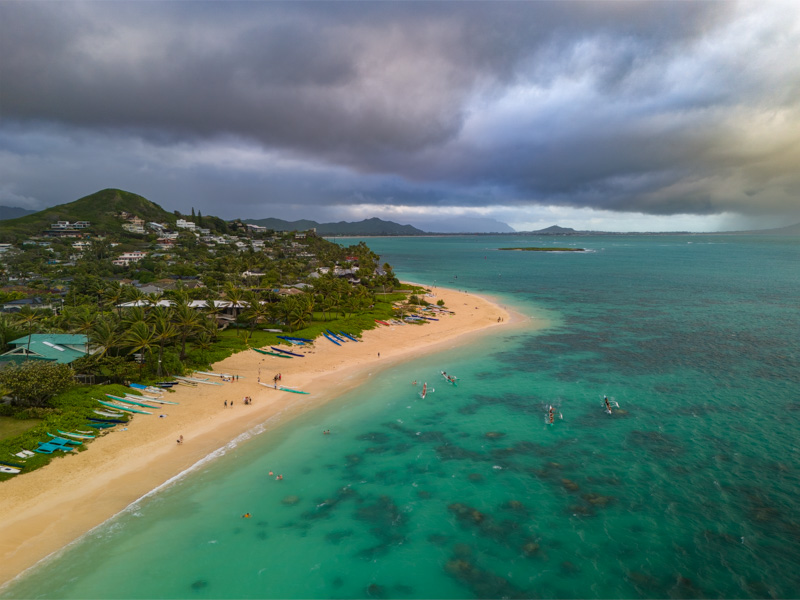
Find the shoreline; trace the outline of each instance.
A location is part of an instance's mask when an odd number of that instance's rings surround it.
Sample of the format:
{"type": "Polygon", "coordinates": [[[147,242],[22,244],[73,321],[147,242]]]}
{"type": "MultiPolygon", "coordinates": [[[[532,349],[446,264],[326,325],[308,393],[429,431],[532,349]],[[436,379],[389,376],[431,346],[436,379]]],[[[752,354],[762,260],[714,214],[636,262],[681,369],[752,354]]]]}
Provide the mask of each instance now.
{"type": "Polygon", "coordinates": [[[93,441],[84,452],[55,460],[45,467],[0,484],[0,590],[32,568],[83,537],[87,533],[139,501],[190,472],[254,428],[275,429],[363,384],[373,374],[420,356],[463,345],[466,341],[488,334],[495,327],[519,326],[530,318],[506,309],[487,297],[438,287],[431,290],[455,315],[421,325],[396,325],[363,331],[361,343],[349,342],[339,347],[320,337],[313,346],[292,348],[306,357],[287,360],[247,351],[237,353],[212,366],[213,371],[240,375],[240,380],[222,385],[181,386],[173,393],[165,393],[164,398],[181,403],[164,407],[165,418],[139,414],[126,426],[93,441]],[[268,383],[280,371],[284,385],[310,392],[309,396],[287,393],[261,386],[258,379],[268,383]],[[244,396],[252,397],[252,405],[243,405],[244,396]],[[185,444],[176,444],[177,437],[184,436],[185,444]]]}

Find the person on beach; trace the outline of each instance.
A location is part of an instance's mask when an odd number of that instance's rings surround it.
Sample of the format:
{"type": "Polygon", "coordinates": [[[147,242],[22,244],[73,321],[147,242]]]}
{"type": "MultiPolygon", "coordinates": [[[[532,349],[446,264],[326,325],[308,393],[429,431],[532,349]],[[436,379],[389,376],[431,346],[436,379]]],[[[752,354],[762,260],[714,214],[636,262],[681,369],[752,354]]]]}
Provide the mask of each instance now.
{"type": "Polygon", "coordinates": [[[224,407],[227,408],[228,406],[227,398],[224,402],[224,407]]]}

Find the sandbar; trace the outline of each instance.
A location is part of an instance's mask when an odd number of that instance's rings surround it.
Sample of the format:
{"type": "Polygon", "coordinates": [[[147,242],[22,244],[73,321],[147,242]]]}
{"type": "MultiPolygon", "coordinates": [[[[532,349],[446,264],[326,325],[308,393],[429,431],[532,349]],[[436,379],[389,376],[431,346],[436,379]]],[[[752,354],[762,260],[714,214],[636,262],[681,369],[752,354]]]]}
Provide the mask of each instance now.
{"type": "Polygon", "coordinates": [[[537,324],[483,296],[437,287],[431,292],[456,314],[420,325],[396,325],[364,331],[361,343],[349,342],[339,347],[320,337],[312,346],[292,349],[306,356],[287,360],[244,350],[212,366],[214,372],[240,375],[238,381],[217,385],[179,386],[163,397],[181,404],[164,408],[167,418],[139,414],[128,425],[92,442],[86,451],[54,460],[43,468],[0,483],[0,587],[10,581],[183,472],[242,434],[280,414],[280,423],[338,397],[381,370],[422,355],[456,347],[497,327],[524,323],[535,328],[537,324]],[[264,388],[257,380],[270,383],[277,372],[281,372],[283,385],[308,391],[311,395],[300,395],[264,388]],[[245,396],[253,398],[250,406],[242,403],[245,396]],[[178,437],[183,436],[183,444],[177,444],[178,437]]]}

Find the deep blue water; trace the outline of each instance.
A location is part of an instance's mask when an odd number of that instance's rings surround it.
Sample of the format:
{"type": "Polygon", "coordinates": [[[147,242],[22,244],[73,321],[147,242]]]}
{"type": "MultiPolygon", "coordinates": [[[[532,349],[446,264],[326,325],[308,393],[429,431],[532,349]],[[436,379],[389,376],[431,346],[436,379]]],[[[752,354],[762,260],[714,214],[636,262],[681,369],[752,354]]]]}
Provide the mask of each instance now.
{"type": "Polygon", "coordinates": [[[465,598],[476,597],[613,598],[751,598],[800,596],[800,516],[797,436],[800,419],[800,238],[695,236],[525,238],[520,236],[367,239],[402,279],[489,294],[547,327],[509,330],[456,350],[412,362],[376,375],[357,392],[240,444],[101,528],[6,591],[6,597],[110,598],[465,598]],[[569,245],[591,249],[585,253],[500,252],[499,247],[569,245]],[[410,381],[427,381],[436,391],[421,401],[410,381]],[[438,373],[443,369],[460,377],[457,388],[448,385],[438,373]],[[604,394],[620,405],[610,416],[602,408],[604,394]],[[551,426],[544,421],[550,404],[562,417],[551,426]],[[281,483],[265,476],[270,469],[285,475],[281,483]]]}

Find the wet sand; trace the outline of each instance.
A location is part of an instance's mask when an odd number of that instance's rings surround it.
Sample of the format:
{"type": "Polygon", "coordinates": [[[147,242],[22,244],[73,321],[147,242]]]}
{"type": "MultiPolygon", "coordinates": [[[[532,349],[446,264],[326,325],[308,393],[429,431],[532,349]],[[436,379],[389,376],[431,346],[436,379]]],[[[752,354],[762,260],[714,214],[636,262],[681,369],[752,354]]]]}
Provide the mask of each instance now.
{"type": "Polygon", "coordinates": [[[164,399],[181,403],[153,413],[166,413],[165,419],[155,415],[136,415],[124,431],[121,427],[89,444],[86,451],[56,459],[44,468],[0,483],[0,586],[126,508],[144,495],[172,479],[246,431],[280,414],[281,425],[295,416],[338,397],[381,370],[422,355],[456,347],[496,327],[522,323],[526,319],[485,298],[452,290],[436,288],[434,301],[440,299],[457,314],[421,325],[396,325],[363,332],[362,343],[349,342],[339,347],[321,337],[310,347],[292,347],[292,351],[304,354],[304,358],[282,359],[250,351],[240,352],[212,366],[214,372],[240,375],[240,380],[219,385],[177,386],[174,393],[164,393],[164,399]],[[279,371],[284,385],[306,391],[311,395],[301,395],[268,389],[258,384],[258,379],[268,384],[279,371]],[[245,396],[253,398],[251,406],[242,403],[245,396]],[[175,443],[182,434],[184,444],[175,443]]]}

